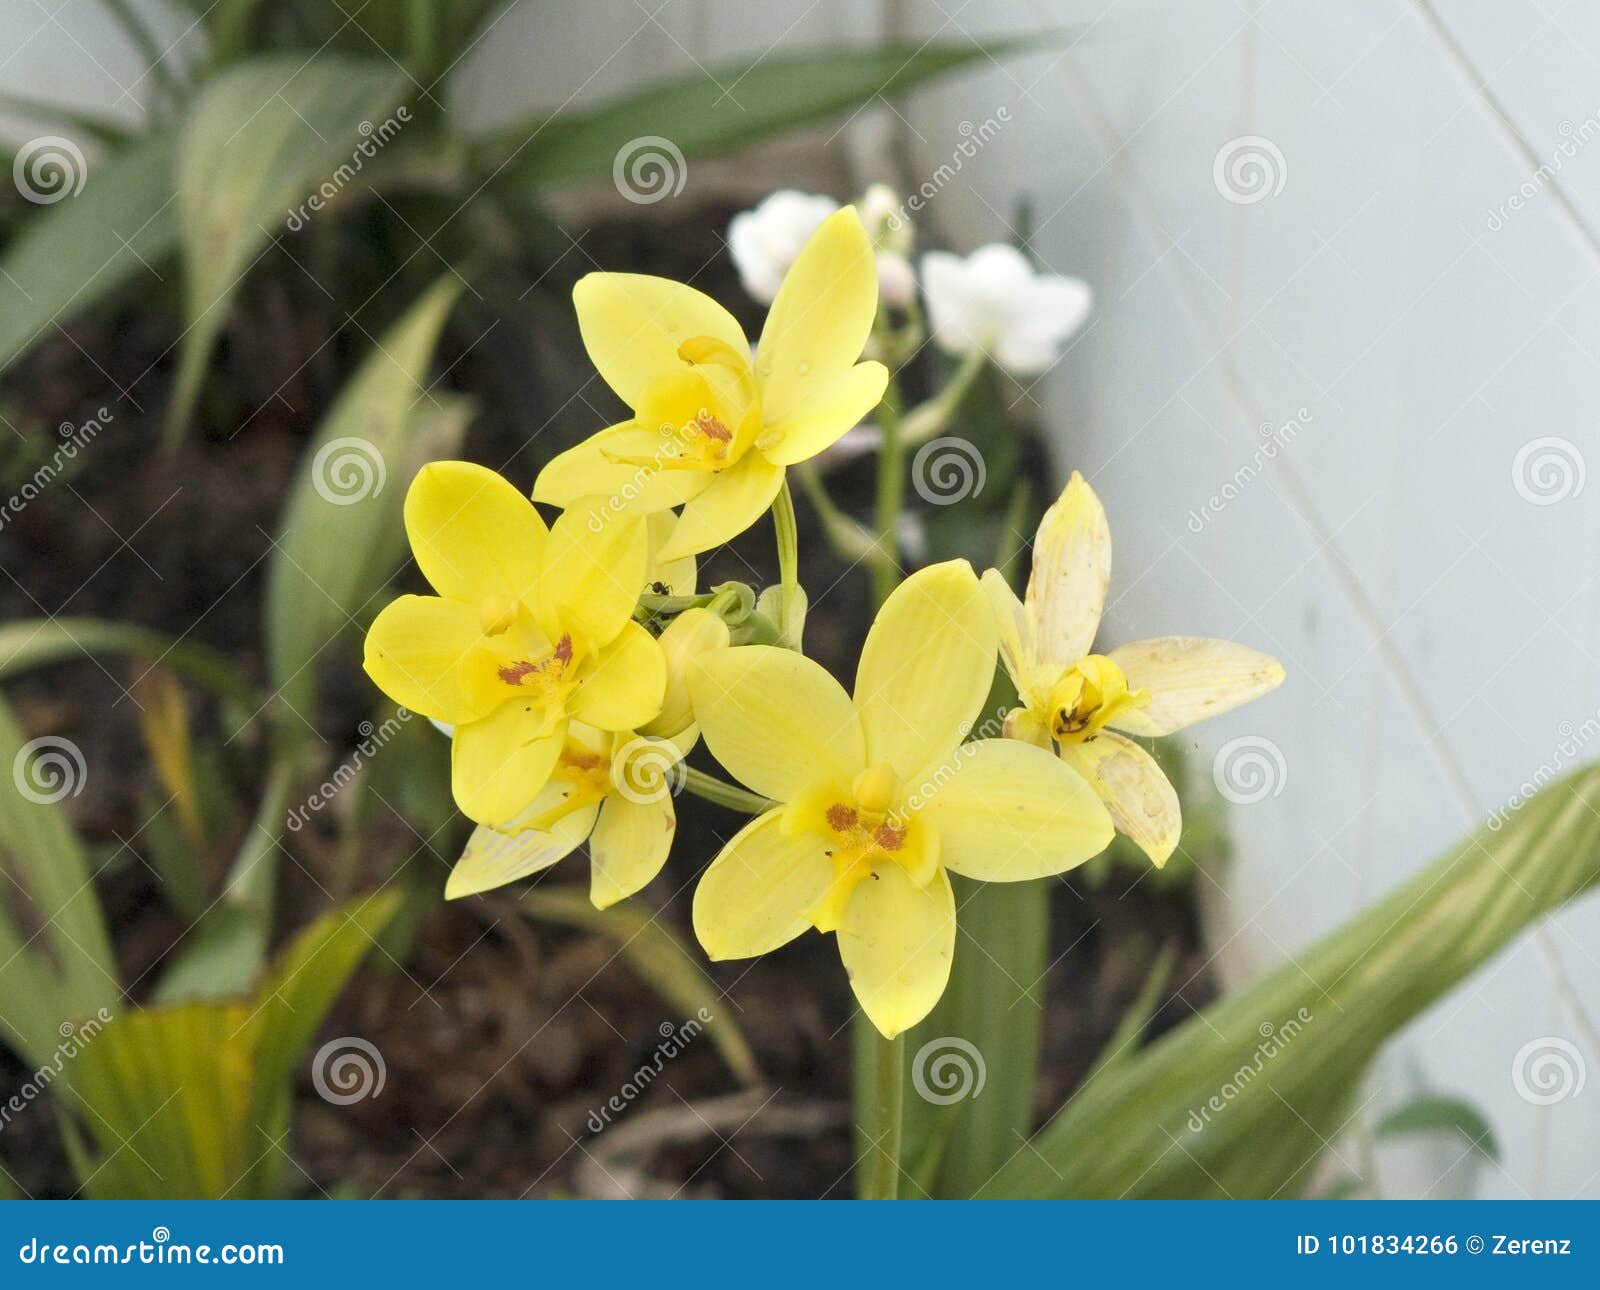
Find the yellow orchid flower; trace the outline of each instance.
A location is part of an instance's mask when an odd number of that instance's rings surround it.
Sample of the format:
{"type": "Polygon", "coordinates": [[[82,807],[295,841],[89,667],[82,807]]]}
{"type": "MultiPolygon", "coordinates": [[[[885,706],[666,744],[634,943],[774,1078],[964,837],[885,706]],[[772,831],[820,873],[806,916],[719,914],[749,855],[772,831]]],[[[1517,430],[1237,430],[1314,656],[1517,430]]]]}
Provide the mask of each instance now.
{"type": "Polygon", "coordinates": [[[1107,806],[1118,830],[1138,844],[1157,867],[1163,866],[1177,845],[1181,830],[1180,806],[1175,790],[1151,755],[1118,731],[1140,736],[1163,736],[1232,709],[1277,687],[1285,671],[1273,657],[1231,642],[1195,637],[1167,637],[1134,642],[1103,655],[1090,653],[1103,611],[1110,573],[1111,537],[1102,504],[1086,481],[1075,471],[1062,494],[1044,515],[1036,535],[1031,575],[1021,603],[999,572],[988,569],[982,578],[998,623],[1001,657],[1023,703],[1006,718],[1006,734],[1045,749],[1052,748],[1086,780],[1107,806]]]}
{"type": "Polygon", "coordinates": [[[761,646],[731,648],[702,659],[689,680],[697,720],[710,751],[736,779],[779,804],[741,829],[706,870],[693,900],[695,934],[712,959],[746,958],[774,950],[810,927],[835,933],[856,998],[879,1031],[889,1039],[921,1020],[937,1002],[948,980],[955,944],[956,912],[948,871],[990,881],[1024,880],[1062,872],[1100,852],[1114,836],[1110,816],[1082,779],[1042,750],[999,738],[961,744],[987,697],[993,677],[996,631],[977,578],[964,560],[924,568],[903,583],[883,604],[862,651],[853,699],[820,665],[790,650],[761,646]]]}
{"type": "Polygon", "coordinates": [[[566,507],[585,497],[603,498],[608,509],[645,512],[684,508],[662,554],[667,560],[702,552],[736,537],[769,507],[782,485],[786,467],[807,460],[831,445],[879,403],[888,373],[878,361],[859,362],[879,304],[873,249],[854,208],[843,208],[821,224],[788,272],[769,313],[753,363],[743,331],[725,308],[687,285],[652,276],[615,273],[587,274],[573,291],[583,342],[601,377],[632,411],[631,419],[605,429],[546,464],[535,483],[534,500],[566,507]]]}
{"type": "Polygon", "coordinates": [[[602,910],[641,890],[659,873],[669,854],[676,827],[674,792],[681,783],[680,763],[698,738],[692,725],[673,739],[655,739],[624,732],[608,734],[579,722],[571,722],[551,778],[528,807],[502,830],[480,825],[471,836],[446,885],[446,898],[454,899],[490,890],[549,868],[587,841],[591,858],[591,902],[602,910]]]}
{"type": "Polygon", "coordinates": [[[665,666],[659,643],[631,617],[648,572],[648,533],[643,519],[568,510],[548,529],[531,502],[499,475],[468,462],[432,462],[420,471],[407,493],[403,515],[413,554],[436,596],[404,595],[385,607],[367,633],[364,664],[370,678],[397,703],[453,727],[452,784],[458,807],[479,824],[504,825],[525,809],[552,776],[574,718],[605,731],[633,730],[658,715],[665,690],[665,666]]]}

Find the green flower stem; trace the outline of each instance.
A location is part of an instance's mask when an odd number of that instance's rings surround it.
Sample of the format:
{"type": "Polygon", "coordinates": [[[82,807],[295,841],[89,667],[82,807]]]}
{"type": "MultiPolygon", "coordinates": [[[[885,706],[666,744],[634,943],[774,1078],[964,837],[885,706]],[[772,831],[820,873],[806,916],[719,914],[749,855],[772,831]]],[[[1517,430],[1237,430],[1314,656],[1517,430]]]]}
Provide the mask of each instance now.
{"type": "Polygon", "coordinates": [[[683,787],[688,791],[706,800],[749,815],[757,815],[775,807],[776,803],[694,768],[683,766],[685,777],[683,787]]]}
{"type": "Polygon", "coordinates": [[[903,446],[915,446],[941,432],[964,399],[978,376],[986,366],[988,356],[980,350],[965,357],[948,384],[939,393],[907,412],[904,417],[900,435],[903,446]]]}
{"type": "Polygon", "coordinates": [[[895,1200],[899,1195],[900,1163],[903,1134],[903,1107],[905,1076],[905,1033],[891,1040],[885,1039],[863,1017],[858,1035],[869,1028],[878,1045],[874,1086],[875,1102],[874,1106],[875,1134],[862,1189],[862,1199],[895,1200]]]}
{"type": "Polygon", "coordinates": [[[905,476],[904,445],[900,436],[901,410],[900,392],[896,380],[891,376],[877,413],[881,442],[878,472],[876,518],[879,541],[887,559],[872,566],[874,600],[880,607],[900,580],[897,528],[904,497],[905,476]]]}
{"type": "Polygon", "coordinates": [[[798,577],[798,532],[793,500],[786,477],[771,507],[774,522],[780,575],[779,628],[784,644],[793,649],[799,645],[792,628],[799,584],[798,577]]]}

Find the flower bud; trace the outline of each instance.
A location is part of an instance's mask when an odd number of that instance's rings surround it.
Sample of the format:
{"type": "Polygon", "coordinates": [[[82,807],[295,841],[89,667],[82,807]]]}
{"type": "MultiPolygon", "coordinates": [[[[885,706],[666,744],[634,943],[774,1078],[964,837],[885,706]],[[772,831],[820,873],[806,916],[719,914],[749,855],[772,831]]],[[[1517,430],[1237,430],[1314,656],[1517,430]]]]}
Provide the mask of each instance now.
{"type": "Polygon", "coordinates": [[[658,738],[671,738],[679,734],[693,722],[693,710],[688,689],[688,671],[694,660],[703,655],[728,646],[730,642],[729,628],[722,618],[702,608],[690,608],[677,616],[658,638],[667,663],[667,684],[661,712],[654,720],[640,729],[641,734],[658,738]]]}

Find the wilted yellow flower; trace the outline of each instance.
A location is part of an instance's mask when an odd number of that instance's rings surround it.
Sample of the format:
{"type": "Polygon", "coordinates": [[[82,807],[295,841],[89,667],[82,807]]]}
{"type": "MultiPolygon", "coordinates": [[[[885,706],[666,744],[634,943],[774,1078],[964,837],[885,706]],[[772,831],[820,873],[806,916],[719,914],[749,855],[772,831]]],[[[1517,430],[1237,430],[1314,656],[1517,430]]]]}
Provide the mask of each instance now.
{"type": "Polygon", "coordinates": [[[712,299],[684,284],[653,276],[613,273],[587,274],[573,290],[584,345],[601,376],[633,412],[631,419],[608,428],[549,462],[537,477],[535,500],[565,506],[587,497],[605,498],[609,508],[640,513],[685,507],[661,555],[667,560],[707,550],[742,533],[770,506],[783,482],[785,469],[826,449],[879,403],[888,373],[878,362],[859,362],[877,310],[878,294],[872,247],[853,208],[844,208],[825,220],[805,245],[774,300],[752,365],[748,343],[735,319],[712,299]]]}
{"type": "Polygon", "coordinates": [[[591,858],[591,901],[598,908],[605,908],[641,890],[659,873],[668,856],[676,826],[674,794],[682,781],[681,760],[697,739],[692,726],[673,739],[655,739],[624,732],[609,734],[573,721],[552,775],[532,803],[502,830],[480,825],[474,832],[446,884],[446,897],[453,899],[493,889],[547,869],[588,840],[591,858]]]}
{"type": "Polygon", "coordinates": [[[964,560],[921,569],[884,603],[863,647],[853,699],[821,666],[788,649],[742,646],[705,657],[690,673],[695,715],[710,751],[737,780],[781,805],[757,817],[728,843],[698,884],[693,911],[695,933],[712,959],[751,957],[780,947],[809,927],[834,932],[856,997],[877,1028],[890,1038],[923,1019],[944,991],[955,948],[956,910],[947,871],[993,882],[1030,879],[1067,870],[1103,849],[1114,836],[1110,817],[1084,782],[1045,751],[1001,738],[962,744],[992,687],[996,633],[979,581],[964,560]]]}
{"type": "Polygon", "coordinates": [[[1103,655],[1090,653],[1100,621],[1110,576],[1111,540],[1104,510],[1092,489],[1077,472],[1042,519],[1034,542],[1032,571],[1022,603],[996,569],[982,576],[999,626],[1001,657],[1023,703],[1006,720],[1006,734],[1042,748],[1053,748],[1092,785],[1109,809],[1119,831],[1133,839],[1159,868],[1172,855],[1182,830],[1177,793],[1151,755],[1118,731],[1141,736],[1167,735],[1269,692],[1283,680],[1284,668],[1272,657],[1227,641],[1192,637],[1165,637],[1131,643],[1103,655]]]}
{"type": "Polygon", "coordinates": [[[406,497],[405,522],[414,557],[437,596],[402,595],[379,614],[366,637],[365,670],[381,690],[411,710],[453,726],[452,787],[459,809],[479,823],[502,826],[522,812],[551,778],[574,718],[603,731],[631,731],[658,715],[665,688],[665,665],[658,642],[631,618],[650,563],[645,521],[568,511],[548,529],[531,502],[498,474],[467,462],[434,462],[420,470],[406,497]]]}

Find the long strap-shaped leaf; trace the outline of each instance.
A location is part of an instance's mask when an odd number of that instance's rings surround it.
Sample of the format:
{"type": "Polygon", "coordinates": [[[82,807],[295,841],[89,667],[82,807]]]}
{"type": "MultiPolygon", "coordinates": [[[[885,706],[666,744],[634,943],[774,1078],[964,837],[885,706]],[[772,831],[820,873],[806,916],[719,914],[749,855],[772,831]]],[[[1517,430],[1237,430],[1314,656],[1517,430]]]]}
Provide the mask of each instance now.
{"type": "Polygon", "coordinates": [[[1600,768],[1588,768],[1545,790],[1526,804],[1500,831],[1480,830],[1394,894],[1252,988],[1221,1001],[1119,1067],[1114,1078],[1094,1081],[979,1191],[987,1197],[1257,1197],[1299,1194],[1313,1164],[1350,1111],[1352,1095],[1365,1068],[1385,1040],[1528,927],[1600,881],[1600,768]]]}

